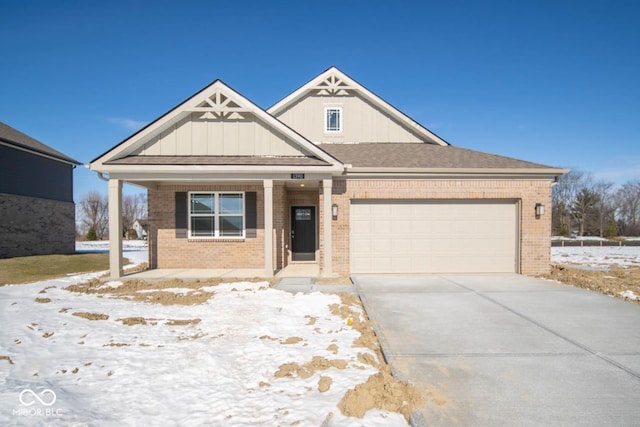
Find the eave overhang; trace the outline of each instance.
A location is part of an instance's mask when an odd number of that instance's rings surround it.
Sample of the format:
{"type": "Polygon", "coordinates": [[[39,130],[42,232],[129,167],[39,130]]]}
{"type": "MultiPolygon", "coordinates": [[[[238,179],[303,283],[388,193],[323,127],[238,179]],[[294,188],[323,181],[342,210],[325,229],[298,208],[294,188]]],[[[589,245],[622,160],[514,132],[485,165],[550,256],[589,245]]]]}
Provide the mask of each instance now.
{"type": "Polygon", "coordinates": [[[569,169],[547,168],[504,168],[500,169],[474,168],[385,168],[351,167],[346,164],[344,177],[348,178],[377,179],[381,178],[385,179],[402,178],[461,179],[492,179],[496,178],[505,179],[554,179],[561,175],[568,173],[569,169]]]}

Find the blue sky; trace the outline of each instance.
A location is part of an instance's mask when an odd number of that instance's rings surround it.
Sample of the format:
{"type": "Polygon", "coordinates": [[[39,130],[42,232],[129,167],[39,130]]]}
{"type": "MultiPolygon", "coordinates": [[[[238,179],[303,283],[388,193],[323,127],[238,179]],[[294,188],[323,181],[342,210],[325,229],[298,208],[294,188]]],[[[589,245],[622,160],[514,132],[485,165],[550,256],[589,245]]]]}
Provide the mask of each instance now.
{"type": "MultiPolygon", "coordinates": [[[[0,7],[0,120],[82,162],[90,161],[218,77],[265,109],[333,64],[453,145],[556,166],[578,168],[618,184],[640,177],[640,16],[640,2],[622,1],[360,1],[322,2],[300,1],[108,1],[4,1],[0,7]]],[[[75,198],[93,188],[106,193],[106,184],[81,166],[75,172],[75,198]]]]}

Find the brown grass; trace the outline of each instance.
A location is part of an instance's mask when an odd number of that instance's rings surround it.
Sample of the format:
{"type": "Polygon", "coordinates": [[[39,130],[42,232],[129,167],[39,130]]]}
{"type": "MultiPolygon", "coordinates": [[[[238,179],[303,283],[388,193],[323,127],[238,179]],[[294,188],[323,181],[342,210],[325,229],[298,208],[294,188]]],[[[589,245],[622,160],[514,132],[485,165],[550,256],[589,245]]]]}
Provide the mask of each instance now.
{"type": "Polygon", "coordinates": [[[92,272],[108,270],[108,254],[100,253],[88,253],[86,254],[58,255],[51,255],[20,257],[5,259],[0,259],[0,285],[29,283],[63,277],[67,276],[71,274],[92,272]]]}

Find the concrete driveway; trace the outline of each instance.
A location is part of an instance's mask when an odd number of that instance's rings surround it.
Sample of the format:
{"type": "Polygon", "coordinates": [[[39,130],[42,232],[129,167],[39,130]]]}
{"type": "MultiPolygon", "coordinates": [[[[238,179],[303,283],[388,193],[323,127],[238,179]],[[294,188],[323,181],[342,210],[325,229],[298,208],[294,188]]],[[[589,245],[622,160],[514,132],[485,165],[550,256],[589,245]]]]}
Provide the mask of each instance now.
{"type": "Polygon", "coordinates": [[[374,323],[385,354],[396,375],[419,386],[426,398],[425,404],[414,418],[417,424],[433,426],[567,426],[628,426],[640,424],[640,306],[585,290],[515,274],[509,275],[377,276],[353,276],[367,312],[374,323]]]}

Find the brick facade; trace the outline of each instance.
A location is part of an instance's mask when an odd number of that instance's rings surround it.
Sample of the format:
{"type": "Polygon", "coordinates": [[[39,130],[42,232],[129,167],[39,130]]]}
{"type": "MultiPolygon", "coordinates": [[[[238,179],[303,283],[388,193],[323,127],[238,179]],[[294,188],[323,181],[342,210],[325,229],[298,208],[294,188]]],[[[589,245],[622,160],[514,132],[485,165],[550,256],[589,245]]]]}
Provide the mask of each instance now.
{"type": "MultiPolygon", "coordinates": [[[[264,268],[264,190],[261,182],[254,185],[180,185],[162,186],[149,191],[150,255],[152,268],[264,268]],[[257,195],[258,228],[257,238],[212,240],[199,240],[175,237],[175,193],[185,191],[255,191],[257,195]]],[[[334,180],[331,203],[338,205],[339,213],[338,218],[332,221],[332,262],[333,274],[349,275],[349,216],[351,200],[356,199],[509,200],[519,202],[520,252],[520,273],[530,275],[547,273],[550,267],[551,199],[551,182],[547,180],[523,179],[423,179],[347,180],[334,180]],[[547,214],[537,219],[534,212],[536,202],[548,206],[547,214]]],[[[273,217],[274,267],[277,271],[289,263],[290,227],[290,206],[316,206],[318,264],[323,265],[324,248],[323,235],[323,199],[322,188],[305,189],[287,188],[281,183],[274,183],[273,193],[274,207],[273,217]]]]}
{"type": "Polygon", "coordinates": [[[475,179],[471,180],[459,179],[444,180],[440,179],[408,180],[389,179],[385,180],[335,180],[333,186],[332,203],[337,204],[340,212],[338,220],[332,222],[333,272],[343,275],[349,274],[349,218],[350,200],[355,199],[422,199],[445,200],[461,199],[480,200],[512,200],[520,202],[520,273],[528,275],[537,275],[546,273],[550,270],[551,200],[551,182],[547,180],[529,180],[499,179],[491,180],[475,179]],[[534,211],[536,203],[541,203],[550,208],[544,216],[536,218],[534,211]]]}
{"type": "Polygon", "coordinates": [[[0,247],[0,258],[53,254],[71,254],[75,252],[75,204],[71,202],[58,201],[32,197],[7,194],[2,193],[0,197],[0,247]]]}

